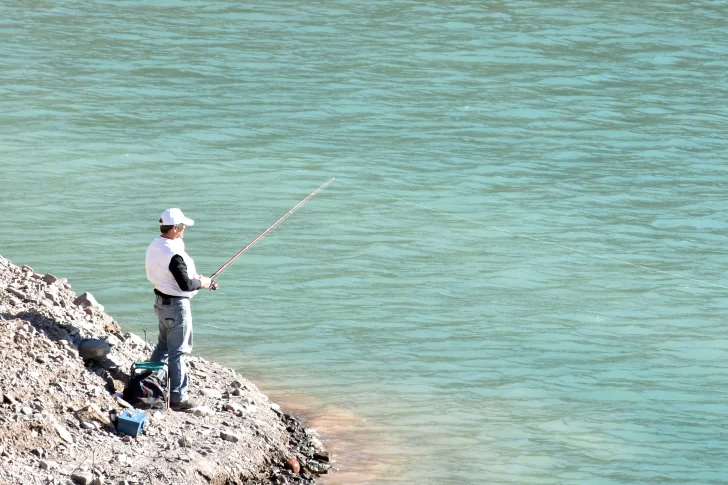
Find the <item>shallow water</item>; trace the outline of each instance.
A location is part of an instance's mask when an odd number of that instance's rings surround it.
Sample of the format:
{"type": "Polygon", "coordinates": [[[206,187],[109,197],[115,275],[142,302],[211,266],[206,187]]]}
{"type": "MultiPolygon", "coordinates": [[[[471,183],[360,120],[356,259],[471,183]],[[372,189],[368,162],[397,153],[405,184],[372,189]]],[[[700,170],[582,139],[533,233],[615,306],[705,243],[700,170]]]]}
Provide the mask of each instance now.
{"type": "Polygon", "coordinates": [[[150,287],[144,278],[143,254],[164,208],[177,205],[198,222],[185,236],[200,271],[210,273],[331,176],[338,179],[274,230],[220,277],[221,291],[195,297],[196,353],[236,367],[286,407],[306,414],[335,452],[340,472],[327,483],[412,484],[532,483],[537,484],[726,483],[726,406],[725,269],[726,115],[726,2],[324,2],[272,1],[254,5],[215,1],[85,2],[13,1],[0,4],[0,210],[0,255],[70,279],[76,292],[91,291],[126,330],[154,329],[150,287]]]}

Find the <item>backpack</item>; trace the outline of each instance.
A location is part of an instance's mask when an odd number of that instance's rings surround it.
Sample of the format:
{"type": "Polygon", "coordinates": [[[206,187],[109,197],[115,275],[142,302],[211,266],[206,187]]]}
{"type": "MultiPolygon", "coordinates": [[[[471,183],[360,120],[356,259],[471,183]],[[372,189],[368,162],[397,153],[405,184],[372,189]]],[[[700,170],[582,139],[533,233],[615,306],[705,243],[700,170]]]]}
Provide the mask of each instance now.
{"type": "Polygon", "coordinates": [[[137,374],[133,372],[131,377],[123,392],[123,399],[135,408],[144,409],[166,409],[168,400],[167,393],[167,373],[165,369],[158,369],[154,370],[145,370],[137,374]]]}

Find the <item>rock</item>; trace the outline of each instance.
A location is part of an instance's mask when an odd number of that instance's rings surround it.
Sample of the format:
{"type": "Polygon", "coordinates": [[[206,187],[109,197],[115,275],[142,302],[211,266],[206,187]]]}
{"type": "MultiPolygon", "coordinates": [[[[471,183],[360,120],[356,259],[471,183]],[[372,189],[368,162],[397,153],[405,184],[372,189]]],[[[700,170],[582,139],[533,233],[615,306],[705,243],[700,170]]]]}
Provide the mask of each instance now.
{"type": "Polygon", "coordinates": [[[215,390],[215,389],[206,388],[201,390],[201,393],[206,397],[218,399],[222,399],[222,395],[220,391],[215,390]]]}
{"type": "Polygon", "coordinates": [[[132,408],[131,404],[130,404],[121,398],[122,397],[115,396],[115,399],[120,406],[124,408],[132,408]]]}
{"type": "Polygon", "coordinates": [[[81,358],[86,359],[104,359],[110,351],[110,346],[106,341],[98,339],[83,339],[79,345],[78,352],[81,358]]]}
{"type": "Polygon", "coordinates": [[[125,340],[123,341],[128,342],[133,346],[138,347],[146,347],[146,342],[142,338],[135,334],[130,332],[128,332],[124,334],[125,340]]]}
{"type": "Polygon", "coordinates": [[[83,308],[89,308],[87,307],[96,308],[100,307],[98,303],[91,293],[86,292],[73,300],[73,304],[79,306],[83,308]]]}
{"type": "Polygon", "coordinates": [[[196,416],[213,416],[216,414],[215,411],[210,408],[206,406],[197,406],[197,407],[190,409],[190,412],[196,416]]]}
{"type": "Polygon", "coordinates": [[[39,467],[44,470],[48,470],[58,468],[59,465],[55,462],[51,461],[41,460],[39,463],[39,467]]]}
{"type": "Polygon", "coordinates": [[[297,459],[294,457],[295,458],[290,458],[286,463],[285,467],[295,474],[298,474],[300,471],[300,465],[297,459]]]}
{"type": "Polygon", "coordinates": [[[49,284],[55,283],[58,279],[53,275],[49,273],[47,274],[45,274],[42,278],[43,281],[49,284]]]}
{"type": "Polygon", "coordinates": [[[225,404],[224,408],[227,410],[232,411],[237,414],[241,414],[245,411],[244,407],[237,403],[233,402],[230,402],[225,404]]]}
{"type": "Polygon", "coordinates": [[[330,453],[327,451],[318,451],[314,453],[313,458],[319,461],[326,462],[330,462],[330,453]]]}
{"type": "Polygon", "coordinates": [[[322,474],[327,474],[332,467],[330,465],[310,460],[306,463],[305,467],[312,473],[321,475],[322,474]]]}
{"type": "Polygon", "coordinates": [[[107,416],[107,414],[102,411],[95,403],[90,403],[85,409],[89,414],[91,418],[100,423],[106,426],[111,425],[111,422],[107,416]]]}
{"type": "Polygon", "coordinates": [[[109,334],[118,334],[121,330],[119,325],[116,321],[112,320],[108,321],[108,319],[104,324],[104,331],[109,334]]]}
{"type": "Polygon", "coordinates": [[[83,472],[77,472],[71,475],[73,482],[79,485],[91,485],[94,479],[93,475],[89,472],[81,471],[83,472]]]}
{"type": "Polygon", "coordinates": [[[59,424],[55,423],[57,424],[54,424],[54,428],[61,439],[70,444],[74,442],[73,438],[69,431],[59,424]]]}
{"type": "Polygon", "coordinates": [[[110,334],[105,337],[105,339],[107,343],[110,347],[114,347],[119,345],[122,343],[121,340],[112,334],[110,334]]]}
{"type": "Polygon", "coordinates": [[[113,318],[103,312],[95,300],[80,301],[62,279],[2,264],[0,260],[0,402],[0,460],[0,483],[59,485],[145,484],[241,482],[245,479],[271,478],[264,483],[313,485],[313,477],[305,466],[306,460],[324,462],[322,453],[314,460],[314,447],[304,429],[287,415],[280,416],[271,411],[271,400],[234,370],[195,356],[189,358],[195,396],[207,406],[191,410],[198,416],[164,410],[156,411],[149,425],[138,438],[126,437],[113,426],[127,403],[116,399],[129,381],[128,371],[133,363],[148,360],[149,352],[140,329],[140,337],[130,334],[127,340],[113,318]],[[97,345],[104,357],[117,362],[119,371],[105,370],[94,352],[93,345],[97,345]],[[298,459],[299,475],[283,468],[290,457],[298,459]]]}
{"type": "Polygon", "coordinates": [[[221,431],[220,434],[220,438],[224,439],[223,440],[235,443],[239,441],[240,438],[234,434],[223,431],[221,431]]]}
{"type": "Polygon", "coordinates": [[[27,295],[24,293],[20,291],[10,287],[9,287],[5,289],[7,290],[6,291],[23,300],[27,300],[27,295]]]}

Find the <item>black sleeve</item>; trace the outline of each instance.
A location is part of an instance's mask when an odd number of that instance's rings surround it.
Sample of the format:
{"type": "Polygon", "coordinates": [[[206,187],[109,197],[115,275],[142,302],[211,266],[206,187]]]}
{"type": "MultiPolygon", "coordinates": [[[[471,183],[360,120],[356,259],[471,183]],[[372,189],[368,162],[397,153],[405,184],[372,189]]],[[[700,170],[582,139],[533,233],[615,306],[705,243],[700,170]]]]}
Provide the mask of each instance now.
{"type": "Polygon", "coordinates": [[[201,283],[199,279],[190,279],[188,276],[188,271],[187,266],[181,255],[176,255],[171,258],[169,265],[169,269],[176,281],[181,291],[193,291],[201,289],[201,283]]]}

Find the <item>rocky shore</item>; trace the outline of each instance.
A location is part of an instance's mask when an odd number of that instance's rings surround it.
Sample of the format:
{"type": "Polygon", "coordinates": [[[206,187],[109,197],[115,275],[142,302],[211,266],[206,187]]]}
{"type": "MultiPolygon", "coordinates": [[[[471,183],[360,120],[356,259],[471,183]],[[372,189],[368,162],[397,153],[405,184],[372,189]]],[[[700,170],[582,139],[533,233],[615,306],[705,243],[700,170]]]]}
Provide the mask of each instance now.
{"type": "Polygon", "coordinates": [[[27,266],[16,266],[0,255],[0,485],[35,484],[71,485],[226,484],[314,484],[317,476],[333,471],[329,455],[313,429],[305,429],[298,418],[284,412],[253,384],[233,370],[195,356],[188,359],[192,394],[201,405],[189,412],[143,410],[147,417],[142,432],[134,438],[117,430],[114,419],[129,405],[119,397],[129,378],[131,363],[148,359],[151,350],[143,337],[124,331],[89,293],[76,296],[67,280],[37,273],[27,266]],[[100,342],[111,350],[104,359],[83,359],[85,343],[100,342]]]}

